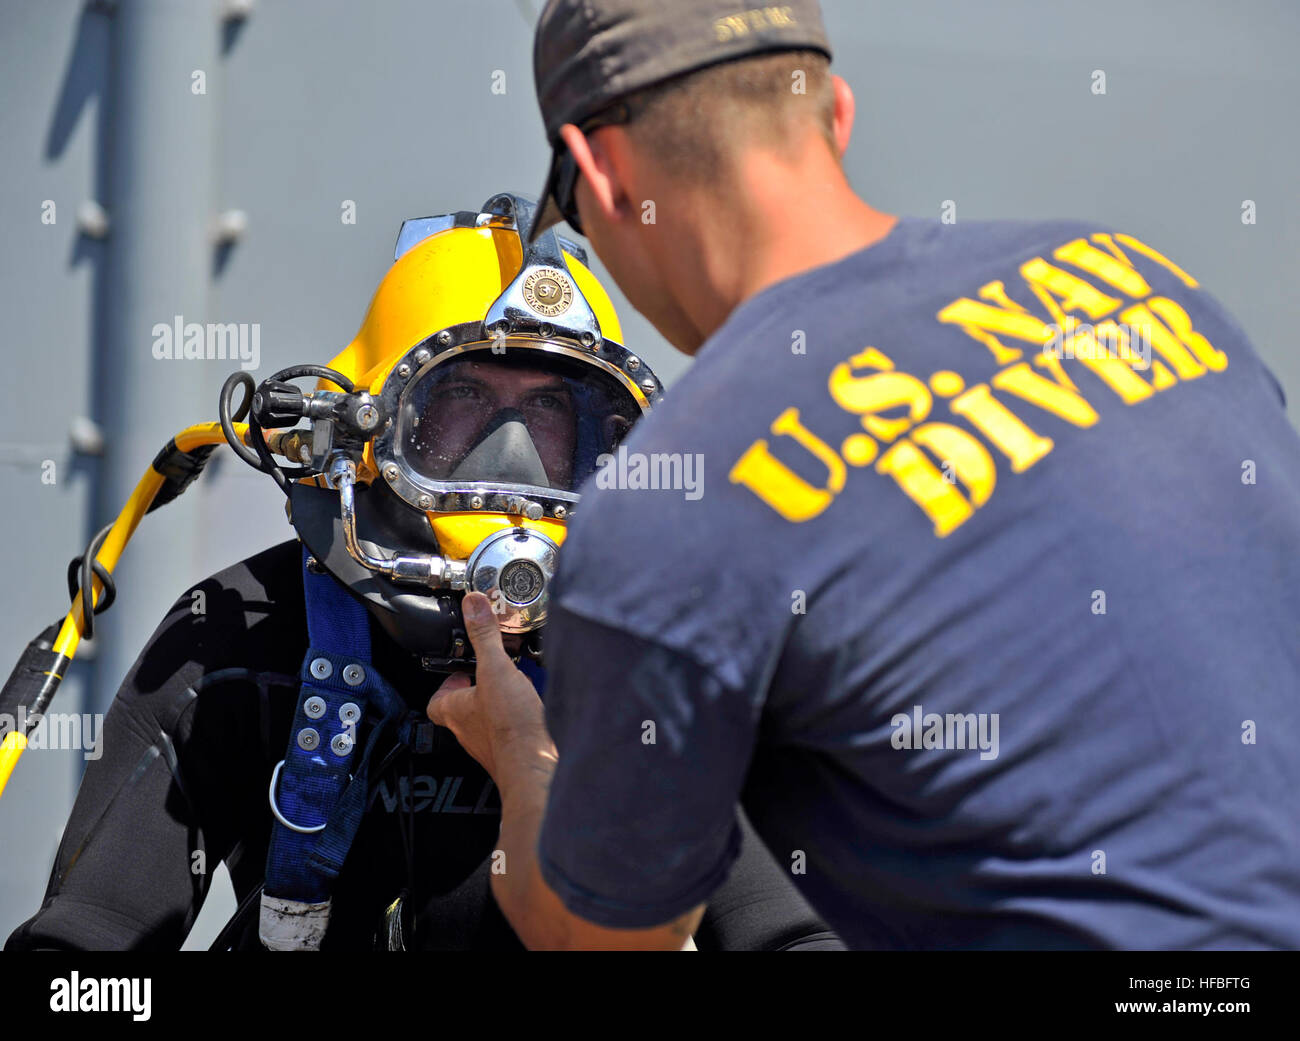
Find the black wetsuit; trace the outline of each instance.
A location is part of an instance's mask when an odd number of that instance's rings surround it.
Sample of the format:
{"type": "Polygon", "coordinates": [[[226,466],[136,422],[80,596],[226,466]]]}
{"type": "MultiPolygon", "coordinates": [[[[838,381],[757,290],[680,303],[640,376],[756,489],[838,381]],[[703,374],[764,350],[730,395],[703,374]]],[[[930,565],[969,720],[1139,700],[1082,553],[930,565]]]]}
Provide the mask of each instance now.
{"type": "MultiPolygon", "coordinates": [[[[300,546],[288,541],[221,572],[193,588],[204,592],[204,613],[196,613],[191,590],[176,602],[135,663],[105,719],[100,758],[89,763],[57,855],[42,908],[9,937],[5,949],[178,949],[193,926],[218,861],[226,861],[238,900],[251,911],[228,946],[257,950],[257,893],[263,879],[272,820],[266,796],[273,767],[283,757],[298,693],[297,675],[307,648],[300,546]]],[[[491,779],[444,728],[436,728],[433,752],[417,756],[391,740],[377,748],[369,807],[335,888],[331,921],[322,949],[372,949],[387,906],[409,885],[416,927],[407,944],[416,949],[517,949],[521,946],[491,896],[488,873],[500,823],[500,803],[491,779]]],[[[745,850],[726,884],[715,893],[695,941],[701,949],[844,949],[796,890],[745,823],[745,850]]],[[[413,708],[422,709],[439,681],[371,624],[374,666],[413,708]]]]}

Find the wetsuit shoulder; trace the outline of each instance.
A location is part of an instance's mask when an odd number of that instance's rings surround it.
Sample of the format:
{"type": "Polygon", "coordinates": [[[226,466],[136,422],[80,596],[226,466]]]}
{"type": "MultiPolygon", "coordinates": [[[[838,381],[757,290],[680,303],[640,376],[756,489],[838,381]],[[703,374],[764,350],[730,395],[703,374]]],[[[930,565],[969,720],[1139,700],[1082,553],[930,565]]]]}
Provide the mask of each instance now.
{"type": "MultiPolygon", "coordinates": [[[[42,908],[10,936],[6,949],[176,949],[183,942],[203,901],[213,869],[243,842],[249,819],[263,819],[269,735],[287,730],[306,641],[299,544],[287,541],[216,573],[185,591],[168,611],[131,668],[105,718],[97,757],[89,762],[55,860],[42,908]]],[[[254,852],[247,858],[250,878],[261,869],[254,852]]],[[[234,864],[230,867],[238,891],[242,883],[234,864]]]]}
{"type": "Polygon", "coordinates": [[[704,917],[696,934],[696,943],[700,950],[845,950],[846,946],[799,892],[790,876],[771,855],[742,811],[737,810],[742,832],[741,851],[726,881],[710,896],[704,917]]]}

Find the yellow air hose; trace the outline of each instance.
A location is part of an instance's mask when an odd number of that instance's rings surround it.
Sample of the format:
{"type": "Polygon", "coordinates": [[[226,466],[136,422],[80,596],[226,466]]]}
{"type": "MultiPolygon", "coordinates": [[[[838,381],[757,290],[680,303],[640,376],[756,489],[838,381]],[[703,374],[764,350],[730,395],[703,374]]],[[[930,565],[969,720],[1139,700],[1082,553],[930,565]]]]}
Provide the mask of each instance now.
{"type": "MultiPolygon", "coordinates": [[[[8,712],[22,705],[27,711],[27,731],[11,730],[0,744],[0,796],[21,754],[26,750],[29,732],[39,722],[64,675],[86,628],[82,595],[76,595],[51,647],[30,644],[0,696],[0,702],[8,712]]],[[[178,433],[143,475],[102,542],[95,559],[111,574],[144,515],[159,502],[159,492],[168,487],[167,501],[179,494],[200,470],[207,455],[199,449],[226,443],[220,423],[206,422],[187,427],[178,433]]],[[[92,603],[97,603],[104,587],[98,576],[93,577],[92,603]]],[[[247,444],[248,424],[233,423],[234,431],[247,444]]]]}

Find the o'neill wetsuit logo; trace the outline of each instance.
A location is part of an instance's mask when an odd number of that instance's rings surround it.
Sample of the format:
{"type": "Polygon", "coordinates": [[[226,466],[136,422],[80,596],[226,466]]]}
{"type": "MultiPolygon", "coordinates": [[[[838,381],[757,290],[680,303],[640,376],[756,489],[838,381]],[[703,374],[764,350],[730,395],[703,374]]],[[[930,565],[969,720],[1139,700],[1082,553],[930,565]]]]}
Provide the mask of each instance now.
{"type": "Polygon", "coordinates": [[[367,810],[380,804],[388,814],[397,811],[418,813],[473,814],[499,815],[501,811],[500,798],[491,779],[485,779],[478,790],[470,789],[462,793],[465,776],[449,776],[442,778],[421,774],[412,778],[400,777],[394,789],[383,779],[377,784],[368,801],[367,810]]]}
{"type": "Polygon", "coordinates": [[[121,978],[81,978],[78,972],[73,971],[68,978],[57,978],[51,981],[50,1009],[55,1012],[131,1012],[133,1021],[147,1021],[151,1014],[151,979],[121,978]]]}

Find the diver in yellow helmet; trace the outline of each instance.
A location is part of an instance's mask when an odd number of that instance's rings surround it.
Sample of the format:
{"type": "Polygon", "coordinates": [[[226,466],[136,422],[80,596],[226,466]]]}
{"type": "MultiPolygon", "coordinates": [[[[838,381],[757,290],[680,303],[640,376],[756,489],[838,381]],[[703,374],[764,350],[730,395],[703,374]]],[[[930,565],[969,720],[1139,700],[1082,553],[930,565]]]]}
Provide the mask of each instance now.
{"type": "MultiPolygon", "coordinates": [[[[448,732],[426,721],[423,709],[440,673],[474,666],[458,613],[464,589],[487,591],[524,667],[544,697],[541,637],[548,589],[567,521],[580,506],[579,488],[662,392],[648,365],[625,350],[615,312],[575,245],[545,232],[530,251],[519,245],[534,211],[525,199],[497,195],[478,211],[408,221],[357,337],[329,364],[286,369],[257,385],[239,373],[222,390],[220,412],[232,448],[283,487],[296,537],[204,580],[207,613],[195,615],[186,590],[140,655],[105,720],[102,758],[89,764],[40,910],[12,934],[6,949],[175,949],[186,939],[218,860],[228,865],[240,908],[214,945],[220,949],[517,949],[521,946],[493,902],[488,883],[501,806],[491,780],[448,732]],[[303,769],[312,783],[339,779],[332,803],[298,790],[303,769]],[[341,820],[352,821],[342,853],[320,848],[341,820]],[[326,863],[327,886],[314,892],[301,868],[326,863]]],[[[745,850],[695,937],[701,949],[803,949],[841,946],[747,829],[745,850]]]]}
{"type": "MultiPolygon", "coordinates": [[[[548,231],[525,249],[518,228],[532,225],[534,206],[517,196],[498,195],[477,211],[406,221],[399,235],[394,266],[378,288],[357,337],[328,367],[347,382],[305,395],[285,379],[267,379],[252,397],[250,424],[263,429],[307,418],[313,427],[289,442],[310,467],[281,482],[289,496],[291,521],[319,564],[361,598],[393,638],[437,669],[468,665],[472,652],[458,617],[459,594],[471,588],[491,595],[506,633],[535,634],[545,620],[547,591],[567,521],[578,507],[578,486],[610,457],[634,422],[658,400],[663,388],[647,364],[623,346],[621,328],[608,296],[584,264],[585,252],[548,231]]],[[[269,451],[257,456],[232,442],[250,462],[280,479],[269,451]]],[[[225,413],[235,384],[251,385],[251,377],[237,373],[222,396],[225,413]]],[[[518,641],[534,657],[541,653],[536,635],[518,641]]]]}

